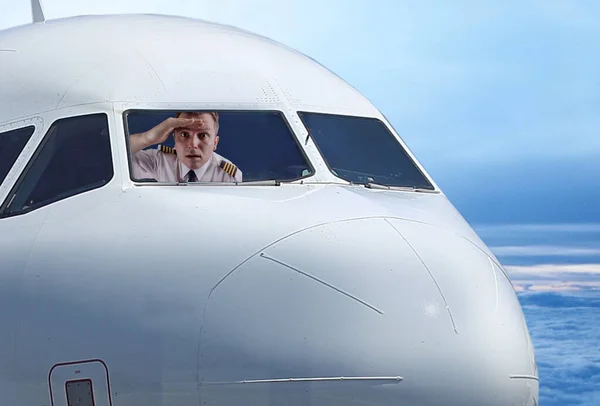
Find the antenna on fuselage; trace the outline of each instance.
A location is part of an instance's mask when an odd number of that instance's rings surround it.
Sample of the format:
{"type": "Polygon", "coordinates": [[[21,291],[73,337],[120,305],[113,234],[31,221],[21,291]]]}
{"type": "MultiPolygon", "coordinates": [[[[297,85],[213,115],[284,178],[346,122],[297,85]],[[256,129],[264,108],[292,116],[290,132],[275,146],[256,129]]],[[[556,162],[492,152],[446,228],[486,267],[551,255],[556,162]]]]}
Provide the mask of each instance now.
{"type": "Polygon", "coordinates": [[[45,22],[45,17],[43,12],[42,1],[40,0],[31,0],[31,9],[33,22],[45,22]]]}

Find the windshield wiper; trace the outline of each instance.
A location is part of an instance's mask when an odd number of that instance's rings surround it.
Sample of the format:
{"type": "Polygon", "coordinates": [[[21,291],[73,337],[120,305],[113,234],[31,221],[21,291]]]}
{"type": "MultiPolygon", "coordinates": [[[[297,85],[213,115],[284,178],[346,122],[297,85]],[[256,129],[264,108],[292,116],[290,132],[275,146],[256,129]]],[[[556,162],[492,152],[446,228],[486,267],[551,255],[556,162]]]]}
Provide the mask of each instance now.
{"type": "Polygon", "coordinates": [[[261,180],[257,181],[239,182],[234,183],[236,184],[234,185],[249,186],[280,186],[281,182],[278,180],[261,180]]]}
{"type": "Polygon", "coordinates": [[[282,181],[276,180],[265,180],[242,182],[175,182],[157,182],[154,180],[147,180],[140,183],[146,186],[185,186],[189,187],[206,186],[214,187],[229,186],[280,186],[282,181]]]}
{"type": "Polygon", "coordinates": [[[236,182],[202,182],[182,183],[178,183],[181,185],[192,186],[196,185],[209,186],[280,186],[281,182],[278,180],[257,180],[259,181],[236,182]]]}
{"type": "Polygon", "coordinates": [[[363,183],[365,187],[371,189],[395,190],[404,191],[410,191],[426,193],[438,193],[438,191],[428,189],[420,188],[413,186],[391,186],[383,184],[372,182],[363,183]]]}

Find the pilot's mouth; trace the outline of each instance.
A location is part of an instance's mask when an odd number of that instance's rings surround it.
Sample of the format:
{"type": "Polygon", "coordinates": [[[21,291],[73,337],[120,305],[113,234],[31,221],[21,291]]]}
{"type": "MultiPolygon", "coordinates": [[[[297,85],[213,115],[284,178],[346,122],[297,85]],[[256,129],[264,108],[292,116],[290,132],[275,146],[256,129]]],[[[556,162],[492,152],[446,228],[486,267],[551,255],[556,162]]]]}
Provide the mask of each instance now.
{"type": "Polygon", "coordinates": [[[199,155],[186,155],[187,158],[201,158],[201,156],[199,155]]]}

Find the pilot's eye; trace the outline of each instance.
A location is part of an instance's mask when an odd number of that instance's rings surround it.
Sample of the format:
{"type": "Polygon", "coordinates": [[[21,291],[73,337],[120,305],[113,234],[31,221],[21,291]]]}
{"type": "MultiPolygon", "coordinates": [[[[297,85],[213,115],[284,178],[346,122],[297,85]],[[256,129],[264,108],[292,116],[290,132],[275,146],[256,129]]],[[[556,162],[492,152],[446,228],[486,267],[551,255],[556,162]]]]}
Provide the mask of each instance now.
{"type": "Polygon", "coordinates": [[[188,137],[189,135],[189,133],[187,132],[182,132],[180,135],[183,137],[188,137]]]}

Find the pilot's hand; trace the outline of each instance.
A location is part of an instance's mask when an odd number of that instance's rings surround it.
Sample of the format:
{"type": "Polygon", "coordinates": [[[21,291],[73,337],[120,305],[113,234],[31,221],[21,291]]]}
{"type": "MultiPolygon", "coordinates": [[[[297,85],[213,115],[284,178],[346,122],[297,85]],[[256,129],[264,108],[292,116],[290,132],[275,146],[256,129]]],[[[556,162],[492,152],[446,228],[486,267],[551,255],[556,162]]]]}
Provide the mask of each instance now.
{"type": "Polygon", "coordinates": [[[175,129],[180,128],[202,128],[205,124],[201,118],[174,118],[172,117],[167,119],[153,128],[145,132],[130,135],[130,145],[131,153],[134,154],[141,150],[156,144],[164,142],[175,129]]]}
{"type": "Polygon", "coordinates": [[[199,118],[175,118],[171,117],[144,133],[145,143],[148,146],[163,143],[176,128],[192,128],[203,125],[203,120],[199,118]]]}

